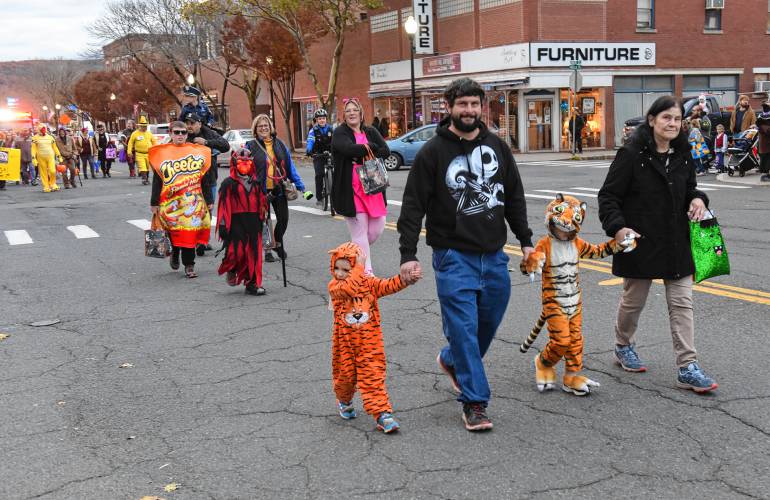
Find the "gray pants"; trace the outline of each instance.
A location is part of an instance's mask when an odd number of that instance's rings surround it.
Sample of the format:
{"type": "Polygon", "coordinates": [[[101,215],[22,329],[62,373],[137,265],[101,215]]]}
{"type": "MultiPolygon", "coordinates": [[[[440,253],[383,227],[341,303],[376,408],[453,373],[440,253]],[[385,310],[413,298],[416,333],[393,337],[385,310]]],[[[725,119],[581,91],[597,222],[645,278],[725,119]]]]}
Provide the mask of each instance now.
{"type": "MultiPolygon", "coordinates": [[[[691,275],[678,280],[664,280],[671,332],[676,360],[678,367],[685,367],[697,359],[694,344],[694,326],[692,292],[693,280],[691,275]]],[[[645,305],[652,280],[648,279],[642,279],[624,278],[623,287],[623,294],[619,304],[615,329],[617,345],[628,345],[633,344],[640,314],[645,305]]]]}

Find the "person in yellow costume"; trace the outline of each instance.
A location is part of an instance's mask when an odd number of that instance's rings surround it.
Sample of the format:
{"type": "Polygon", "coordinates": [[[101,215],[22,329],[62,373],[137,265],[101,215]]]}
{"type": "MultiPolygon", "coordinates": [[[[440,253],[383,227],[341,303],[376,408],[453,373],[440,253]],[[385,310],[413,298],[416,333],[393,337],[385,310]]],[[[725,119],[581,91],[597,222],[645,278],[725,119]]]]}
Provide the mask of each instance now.
{"type": "Polygon", "coordinates": [[[43,187],[44,192],[58,191],[60,189],[56,182],[56,164],[63,161],[55,141],[54,137],[47,133],[47,129],[45,125],[41,125],[37,133],[32,138],[31,152],[33,165],[38,168],[43,187]]]}
{"type": "Polygon", "coordinates": [[[134,131],[129,139],[127,154],[134,157],[135,164],[142,179],[142,185],[149,185],[148,175],[149,171],[148,150],[157,143],[152,133],[147,130],[148,122],[146,116],[140,116],[137,123],[138,129],[134,131]]]}

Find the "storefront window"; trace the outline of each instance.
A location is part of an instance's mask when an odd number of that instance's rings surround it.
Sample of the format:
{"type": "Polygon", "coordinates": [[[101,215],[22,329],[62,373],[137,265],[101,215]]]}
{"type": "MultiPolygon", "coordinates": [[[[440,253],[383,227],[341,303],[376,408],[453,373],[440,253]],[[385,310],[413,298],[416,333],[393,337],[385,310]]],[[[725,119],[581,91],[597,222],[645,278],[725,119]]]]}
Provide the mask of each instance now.
{"type": "MultiPolygon", "coordinates": [[[[411,112],[411,97],[383,97],[374,99],[374,107],[375,117],[379,118],[379,129],[384,138],[396,138],[414,127],[406,127],[411,124],[412,117],[411,112]]],[[[422,104],[419,97],[417,100],[417,114],[418,126],[422,124],[422,104]]],[[[370,123],[374,119],[369,119],[370,123]]]]}
{"type": "Polygon", "coordinates": [[[430,114],[428,118],[428,123],[438,123],[443,117],[446,111],[443,97],[440,95],[429,95],[427,97],[429,104],[430,110],[430,114]]]}
{"type": "Polygon", "coordinates": [[[602,137],[604,133],[604,126],[605,122],[603,101],[604,89],[584,89],[577,93],[577,98],[570,101],[570,90],[562,89],[560,95],[561,139],[560,150],[570,151],[572,146],[569,128],[570,115],[569,110],[570,104],[581,111],[585,125],[582,131],[580,139],[584,148],[602,148],[602,137]]]}
{"type": "Polygon", "coordinates": [[[484,120],[491,132],[497,135],[507,143],[513,150],[518,150],[517,131],[517,91],[497,91],[488,93],[486,97],[484,120]]]}

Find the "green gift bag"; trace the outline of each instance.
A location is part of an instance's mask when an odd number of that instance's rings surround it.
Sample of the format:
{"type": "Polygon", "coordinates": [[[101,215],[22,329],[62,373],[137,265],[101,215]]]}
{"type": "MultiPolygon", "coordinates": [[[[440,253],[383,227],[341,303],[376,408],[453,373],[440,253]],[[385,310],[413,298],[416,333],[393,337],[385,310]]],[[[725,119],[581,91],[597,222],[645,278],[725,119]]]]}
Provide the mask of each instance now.
{"type": "Polygon", "coordinates": [[[726,247],[719,224],[713,214],[709,211],[712,217],[701,221],[690,221],[690,236],[692,256],[695,264],[695,282],[698,283],[706,279],[717,276],[730,274],[730,265],[726,247]]]}

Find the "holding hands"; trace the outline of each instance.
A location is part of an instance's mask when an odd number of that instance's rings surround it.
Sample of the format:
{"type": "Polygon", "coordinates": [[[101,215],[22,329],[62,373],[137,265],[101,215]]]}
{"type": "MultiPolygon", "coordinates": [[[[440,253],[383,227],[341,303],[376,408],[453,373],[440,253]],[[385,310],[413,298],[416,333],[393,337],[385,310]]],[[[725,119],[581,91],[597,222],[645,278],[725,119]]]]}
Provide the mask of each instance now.
{"type": "Polygon", "coordinates": [[[421,267],[419,261],[410,261],[405,263],[401,265],[400,270],[400,277],[407,285],[411,285],[415,283],[422,278],[422,272],[421,267]]]}

